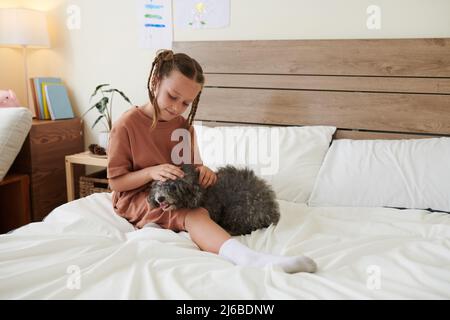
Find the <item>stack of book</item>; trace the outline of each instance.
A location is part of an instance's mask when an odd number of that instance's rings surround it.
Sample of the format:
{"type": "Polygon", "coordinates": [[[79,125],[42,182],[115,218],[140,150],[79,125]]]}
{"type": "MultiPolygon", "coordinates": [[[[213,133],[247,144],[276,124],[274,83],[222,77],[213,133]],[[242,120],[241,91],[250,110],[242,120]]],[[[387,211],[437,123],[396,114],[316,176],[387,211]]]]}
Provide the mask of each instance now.
{"type": "Polygon", "coordinates": [[[74,118],[73,110],[65,87],[60,78],[52,77],[35,77],[30,79],[30,84],[36,116],[38,119],[47,120],[56,120],[61,119],[74,118]]]}

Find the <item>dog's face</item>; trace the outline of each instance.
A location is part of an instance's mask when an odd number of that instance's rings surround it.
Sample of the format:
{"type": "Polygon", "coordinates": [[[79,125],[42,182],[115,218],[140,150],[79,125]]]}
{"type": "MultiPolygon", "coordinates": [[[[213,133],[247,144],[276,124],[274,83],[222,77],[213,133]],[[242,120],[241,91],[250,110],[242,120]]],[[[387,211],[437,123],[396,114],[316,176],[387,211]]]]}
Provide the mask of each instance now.
{"type": "Polygon", "coordinates": [[[183,178],[178,178],[174,180],[169,179],[165,181],[153,181],[151,185],[151,190],[147,199],[151,208],[155,208],[160,207],[165,211],[178,209],[181,208],[199,208],[202,195],[202,191],[198,182],[199,174],[193,165],[182,165],[181,168],[185,174],[183,178]]]}

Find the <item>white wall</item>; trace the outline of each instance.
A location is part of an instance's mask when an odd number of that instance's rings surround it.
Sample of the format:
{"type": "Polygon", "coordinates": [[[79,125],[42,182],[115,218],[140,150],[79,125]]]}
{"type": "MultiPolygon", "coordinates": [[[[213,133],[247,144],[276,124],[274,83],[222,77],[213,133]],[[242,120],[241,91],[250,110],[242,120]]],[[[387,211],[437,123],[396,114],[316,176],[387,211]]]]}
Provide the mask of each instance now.
{"type": "MultiPolygon", "coordinates": [[[[154,52],[139,48],[137,26],[137,6],[135,0],[14,0],[0,0],[0,7],[9,7],[20,6],[47,11],[50,28],[52,49],[29,50],[29,76],[60,76],[68,86],[71,100],[77,115],[81,115],[89,106],[89,96],[96,85],[100,83],[109,83],[125,92],[135,104],[144,104],[147,100],[146,83],[154,52]],[[66,25],[68,17],[67,9],[69,5],[77,5],[81,11],[81,30],[69,30],[66,25]]],[[[174,41],[217,40],[296,39],[405,38],[428,37],[450,37],[450,0],[442,0],[280,0],[276,1],[260,0],[231,0],[231,22],[229,28],[202,30],[179,29],[175,26],[174,41]],[[378,5],[381,9],[381,30],[369,30],[366,26],[367,15],[366,10],[369,5],[378,5]]],[[[0,48],[0,88],[11,88],[16,91],[21,101],[26,101],[23,79],[22,55],[20,49],[0,48]]],[[[100,131],[101,126],[96,127],[93,132],[90,127],[97,115],[91,112],[86,118],[87,125],[85,127],[86,146],[96,141],[95,132],[100,131]]],[[[128,108],[127,104],[115,98],[114,120],[128,108]]]]}
{"type": "Polygon", "coordinates": [[[231,26],[225,29],[193,31],[187,30],[175,30],[175,40],[231,40],[306,39],[339,39],[372,38],[407,38],[430,37],[450,37],[450,0],[280,0],[276,1],[262,0],[231,0],[231,26]],[[377,5],[381,8],[382,26],[381,30],[368,30],[366,26],[367,15],[366,10],[369,5],[377,5]]]}

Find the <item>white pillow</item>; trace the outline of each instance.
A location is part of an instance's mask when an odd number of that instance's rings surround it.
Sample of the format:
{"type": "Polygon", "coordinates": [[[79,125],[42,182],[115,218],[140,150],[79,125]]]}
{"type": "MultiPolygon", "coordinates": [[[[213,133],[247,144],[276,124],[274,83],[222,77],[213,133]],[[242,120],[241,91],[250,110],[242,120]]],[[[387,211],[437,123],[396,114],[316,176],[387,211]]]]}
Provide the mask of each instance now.
{"type": "Polygon", "coordinates": [[[19,108],[0,108],[0,181],[3,179],[21,149],[23,143],[31,127],[32,121],[32,113],[26,108],[21,107],[19,108]]]}
{"type": "Polygon", "coordinates": [[[319,174],[313,191],[308,203],[311,206],[341,206],[394,207],[418,209],[431,209],[441,211],[450,211],[450,138],[432,138],[430,139],[404,140],[335,140],[329,150],[319,174]]]}
{"type": "Polygon", "coordinates": [[[263,178],[273,187],[278,199],[303,203],[307,201],[312,191],[315,180],[331,141],[336,128],[327,126],[283,127],[253,126],[216,127],[212,128],[199,125],[194,125],[198,141],[200,154],[204,164],[214,170],[221,166],[228,164],[240,167],[247,166],[254,170],[256,174],[263,178]]]}

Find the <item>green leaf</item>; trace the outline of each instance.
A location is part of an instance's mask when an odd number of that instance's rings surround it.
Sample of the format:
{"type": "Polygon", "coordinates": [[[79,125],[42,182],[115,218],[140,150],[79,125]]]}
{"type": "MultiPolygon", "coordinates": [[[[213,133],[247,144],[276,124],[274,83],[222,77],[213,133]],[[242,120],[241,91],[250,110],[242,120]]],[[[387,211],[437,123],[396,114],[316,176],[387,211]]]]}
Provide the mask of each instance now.
{"type": "Polygon", "coordinates": [[[96,107],[99,113],[104,115],[108,105],[109,99],[108,97],[104,97],[94,105],[95,109],[96,107]]]}
{"type": "Polygon", "coordinates": [[[91,99],[97,94],[98,90],[99,90],[103,87],[105,86],[109,86],[111,84],[101,84],[97,86],[94,91],[90,98],[91,99]]]}
{"type": "Polygon", "coordinates": [[[97,109],[100,114],[104,114],[108,104],[109,100],[109,98],[107,97],[103,97],[102,99],[92,106],[86,111],[85,111],[81,117],[83,117],[91,110],[95,108],[97,109]]]}
{"type": "Polygon", "coordinates": [[[123,98],[125,100],[129,103],[132,104],[129,98],[121,91],[117,89],[108,89],[103,92],[116,92],[120,94],[123,98]]]}
{"type": "Polygon", "coordinates": [[[91,110],[97,107],[95,106],[96,105],[92,106],[86,111],[82,114],[81,118],[82,118],[91,110]]]}
{"type": "Polygon", "coordinates": [[[92,126],[93,129],[97,123],[103,118],[106,116],[104,115],[100,115],[96,120],[92,126]]]}

